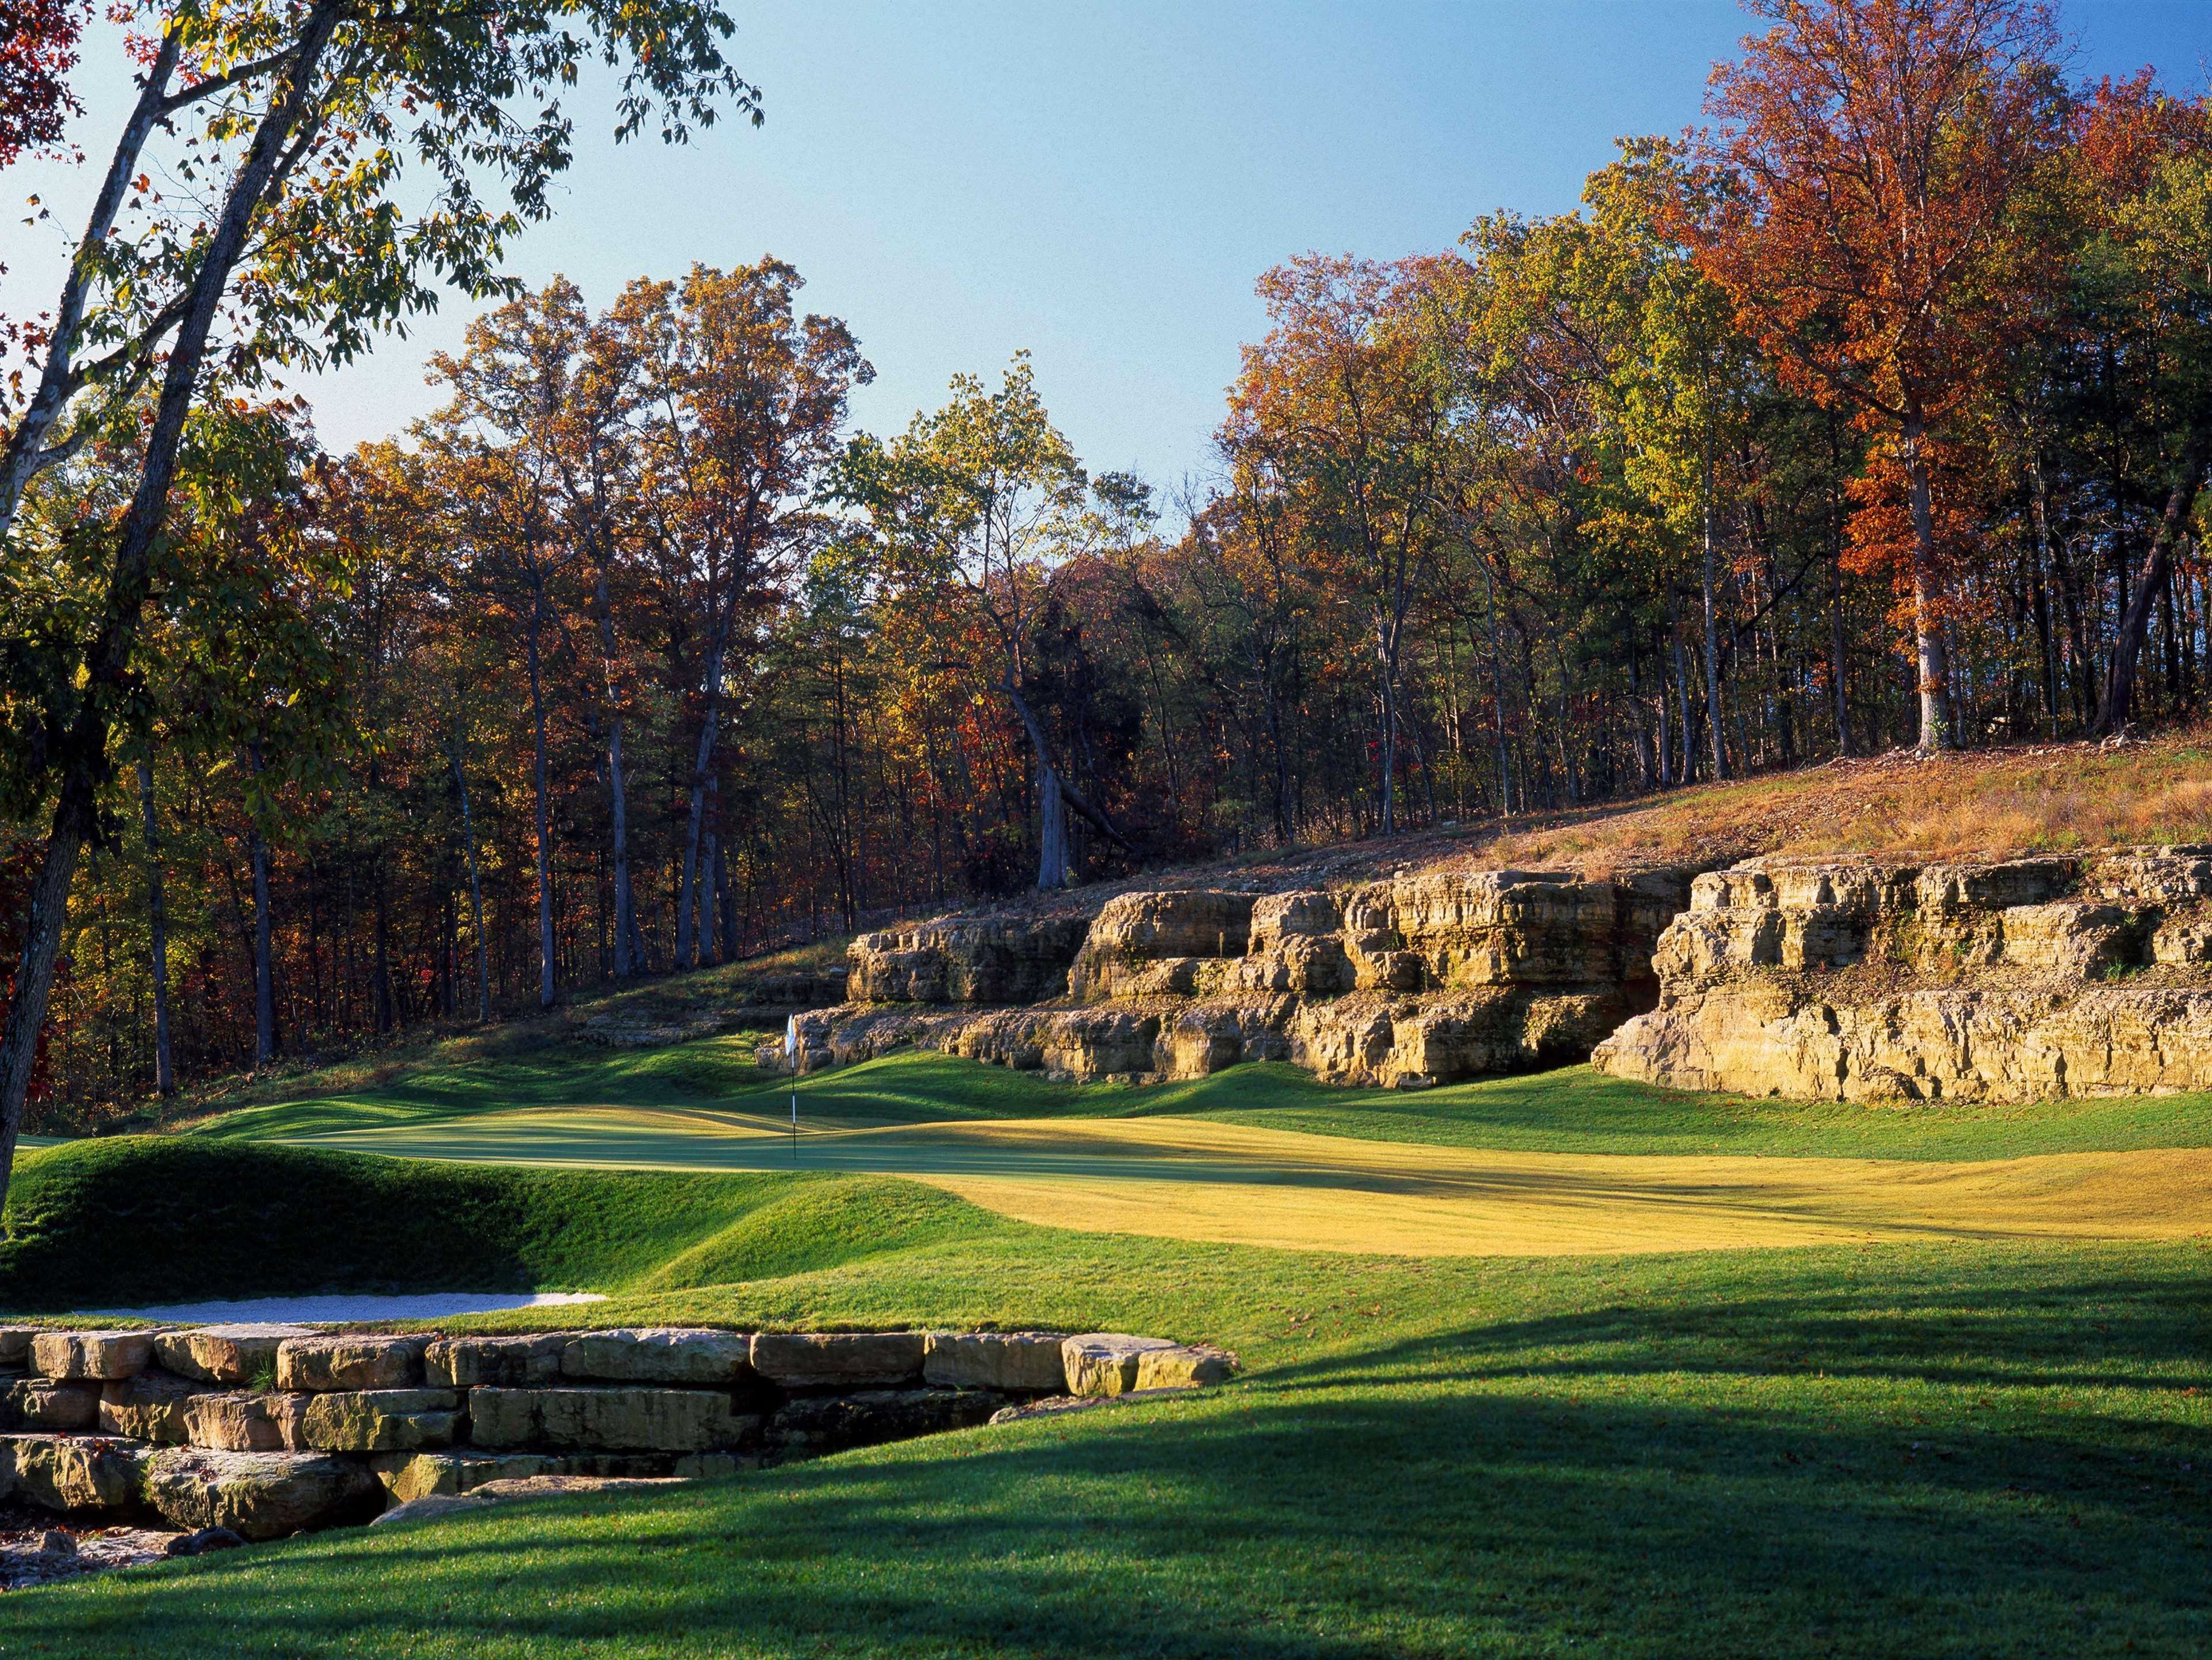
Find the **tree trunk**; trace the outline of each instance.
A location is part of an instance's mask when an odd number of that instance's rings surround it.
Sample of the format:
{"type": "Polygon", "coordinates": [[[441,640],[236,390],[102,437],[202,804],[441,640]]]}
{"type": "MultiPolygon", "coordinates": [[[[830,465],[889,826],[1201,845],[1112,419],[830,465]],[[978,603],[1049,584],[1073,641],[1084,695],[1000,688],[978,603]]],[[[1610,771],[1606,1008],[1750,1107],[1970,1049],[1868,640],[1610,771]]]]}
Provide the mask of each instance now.
{"type": "Polygon", "coordinates": [[[555,1001],[555,948],[551,887],[546,719],[543,694],[540,640],[544,605],[542,579],[533,591],[527,634],[527,655],[534,729],[533,770],[536,816],[536,866],[540,958],[539,997],[541,1008],[550,1008],[555,1001]]]}
{"type": "Polygon", "coordinates": [[[726,841],[718,836],[714,843],[713,879],[719,926],[718,958],[724,962],[736,962],[739,953],[736,893],[730,881],[726,841]]]}
{"type": "Polygon", "coordinates": [[[1840,538],[1832,519],[1831,522],[1830,611],[1832,686],[1838,755],[1849,757],[1853,752],[1850,727],[1845,666],[1846,662],[1846,637],[1840,556],[1840,538]]]}
{"type": "Polygon", "coordinates": [[[151,759],[142,757],[137,764],[147,866],[150,970],[154,999],[156,1091],[165,1099],[175,1092],[167,982],[165,885],[161,860],[151,759]]]}
{"type": "MultiPolygon", "coordinates": [[[[249,814],[252,892],[255,908],[253,944],[256,1025],[254,1067],[258,1070],[272,1063],[276,1053],[269,860],[268,847],[258,812],[249,814]]],[[[251,770],[257,777],[264,768],[258,744],[249,748],[251,770]]]]}
{"type": "Polygon", "coordinates": [[[1066,804],[1058,772],[1047,759],[1039,757],[1039,785],[1041,825],[1037,887],[1040,891],[1055,891],[1068,885],[1071,879],[1066,804]]]}
{"type": "Polygon", "coordinates": [[[606,768],[609,784],[614,920],[612,949],[614,974],[617,979],[629,978],[641,967],[634,948],[636,933],[628,845],[627,808],[623,751],[624,717],[616,696],[617,653],[605,563],[602,560],[595,579],[595,599],[608,701],[606,768]]]}
{"type": "Polygon", "coordinates": [[[1904,426],[1903,447],[1907,469],[1914,545],[1911,569],[1919,712],[1917,749],[1923,756],[1955,746],[1956,738],[1945,711],[1949,682],[1941,625],[1941,584],[1933,521],[1930,473],[1926,455],[1924,424],[1917,410],[1908,414],[1904,426]]]}
{"type": "Polygon", "coordinates": [[[708,652],[706,682],[706,708],[696,753],[691,781],[690,808],[678,899],[677,957],[676,965],[678,970],[698,967],[698,939],[695,919],[698,906],[700,865],[708,777],[718,733],[719,700],[726,638],[719,625],[708,652]]]}
{"type": "MultiPolygon", "coordinates": [[[[140,465],[140,477],[118,544],[100,623],[80,666],[86,692],[56,748],[61,787],[25,927],[25,950],[14,984],[4,1037],[0,1037],[0,1205],[4,1201],[64,925],[68,888],[80,850],[97,830],[96,794],[108,775],[107,751],[115,698],[128,690],[134,649],[150,579],[150,552],[165,516],[179,447],[222,295],[286,148],[308,115],[307,93],[342,15],[338,4],[319,3],[303,22],[293,64],[255,129],[194,277],[190,304],[169,352],[140,465]]],[[[165,40],[154,69],[164,79],[177,60],[165,40]]],[[[131,131],[150,131],[144,93],[131,131]]],[[[111,172],[101,201],[129,187],[111,172]]],[[[16,503],[11,496],[3,505],[11,519],[16,503]]]]}
{"type": "Polygon", "coordinates": [[[2090,735],[2094,739],[2109,737],[2124,729],[2130,717],[2139,654],[2146,635],[2152,607],[2165,587],[2173,547],[2196,496],[2203,465],[2193,453],[2187,462],[2183,477],[2174,484],[2115,637],[2103,694],[2090,735]]]}
{"type": "Polygon", "coordinates": [[[1716,583],[1717,553],[1711,463],[1708,456],[1705,467],[1702,520],[1702,591],[1707,721],[1714,778],[1724,779],[1729,775],[1719,684],[1716,583]]]}
{"type": "Polygon", "coordinates": [[[451,756],[462,812],[464,835],[470,886],[471,927],[477,959],[478,1023],[489,1023],[490,1017],[490,983],[487,941],[484,933],[481,884],[477,847],[473,833],[471,805],[458,743],[451,756]]]}

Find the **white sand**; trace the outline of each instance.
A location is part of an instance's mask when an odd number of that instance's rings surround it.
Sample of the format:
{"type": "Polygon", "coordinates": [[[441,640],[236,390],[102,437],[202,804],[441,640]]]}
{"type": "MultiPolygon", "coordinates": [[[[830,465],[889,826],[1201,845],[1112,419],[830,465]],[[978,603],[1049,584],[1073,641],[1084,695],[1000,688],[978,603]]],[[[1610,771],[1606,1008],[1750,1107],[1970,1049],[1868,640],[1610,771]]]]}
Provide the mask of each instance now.
{"type": "Polygon", "coordinates": [[[476,1294],[437,1293],[416,1295],[336,1295],[207,1302],[86,1311],[102,1316],[150,1321],[204,1323],[296,1323],[383,1322],[440,1318],[460,1315],[527,1308],[570,1305],[605,1300],[599,1293],[476,1294]]]}

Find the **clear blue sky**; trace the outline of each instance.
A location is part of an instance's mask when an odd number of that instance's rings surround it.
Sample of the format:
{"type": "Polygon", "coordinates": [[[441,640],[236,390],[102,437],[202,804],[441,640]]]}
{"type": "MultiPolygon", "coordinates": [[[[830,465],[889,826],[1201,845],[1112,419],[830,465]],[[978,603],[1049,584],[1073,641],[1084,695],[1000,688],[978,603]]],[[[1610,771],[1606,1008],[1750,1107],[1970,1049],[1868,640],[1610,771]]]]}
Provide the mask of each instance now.
{"type": "MultiPolygon", "coordinates": [[[[1251,284],[1264,268],[1311,248],[1389,257],[1445,246],[1480,212],[1565,210],[1619,134],[1675,131],[1696,119],[1706,73],[1753,22],[1731,0],[1462,0],[1462,3],[888,3],[762,5],[736,0],[735,61],[767,95],[764,128],[726,122],[687,149],[610,144],[605,97],[580,105],[580,159],[559,196],[557,216],[519,243],[514,269],[532,283],[562,271],[601,305],[631,276],[678,276],[694,261],[725,265],[775,252],[806,275],[808,304],[849,321],[880,375],[858,406],[865,425],[896,429],[963,369],[989,374],[1026,346],[1054,416],[1093,468],[1133,468],[1163,486],[1204,468],[1238,346],[1265,326],[1251,284]]],[[[354,368],[307,385],[325,441],[335,447],[398,430],[434,401],[419,371],[428,350],[454,344],[469,312],[454,302],[354,368]]],[[[2212,13],[2202,3],[2077,0],[2061,13],[2086,75],[2156,64],[2171,86],[2201,86],[2212,47],[2212,13]]],[[[129,89],[106,36],[83,66],[86,148],[105,153],[129,89]]],[[[15,312],[50,304],[55,265],[9,218],[3,301],[15,312]]]]}

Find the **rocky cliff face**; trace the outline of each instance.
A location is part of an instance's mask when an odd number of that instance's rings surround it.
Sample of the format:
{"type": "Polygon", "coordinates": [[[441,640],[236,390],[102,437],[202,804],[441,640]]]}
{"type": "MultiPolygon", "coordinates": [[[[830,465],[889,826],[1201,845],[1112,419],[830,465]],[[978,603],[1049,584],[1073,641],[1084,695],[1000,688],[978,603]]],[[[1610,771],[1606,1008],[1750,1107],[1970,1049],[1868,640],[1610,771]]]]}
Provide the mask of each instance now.
{"type": "Polygon", "coordinates": [[[1593,1061],[1613,1074],[1687,1088],[1869,1102],[1950,1099],[2014,1101],[2064,1096],[2161,1093],[2212,1087],[2212,848],[2179,848],[1966,864],[1767,858],[1697,878],[1689,909],[1663,931],[1655,960],[1662,1000],[1596,1048],[1593,1061]]]}
{"type": "Polygon", "coordinates": [[[1583,1058],[1604,1034],[1658,996],[1650,958],[1662,927],[1688,902],[1689,873],[1662,869],[1616,878],[1574,872],[1433,871],[1346,887],[1262,893],[1209,889],[1121,893],[1090,917],[950,917],[860,938],[851,952],[852,1004],[798,1018],[803,1067],[846,1064],[910,1042],[975,1059],[1075,1079],[1199,1077],[1248,1059],[1288,1060],[1334,1080],[1407,1086],[1583,1058]]]}

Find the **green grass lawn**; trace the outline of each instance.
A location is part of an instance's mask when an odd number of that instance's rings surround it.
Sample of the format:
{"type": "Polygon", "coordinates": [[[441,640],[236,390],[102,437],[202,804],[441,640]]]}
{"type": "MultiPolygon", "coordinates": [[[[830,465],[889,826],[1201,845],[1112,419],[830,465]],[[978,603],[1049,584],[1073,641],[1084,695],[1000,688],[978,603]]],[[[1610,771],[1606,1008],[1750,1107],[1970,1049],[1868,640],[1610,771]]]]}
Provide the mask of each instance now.
{"type": "MultiPolygon", "coordinates": [[[[873,1175],[555,1172],[361,1158],[265,1145],[265,1138],[386,1122],[424,1126],[513,1106],[653,1105],[757,1115],[781,1104],[737,1043],[721,1040],[636,1055],[564,1049],[402,1073],[362,1088],[251,1106],[190,1136],[81,1142],[32,1153],[10,1193],[0,1256],[0,1310],[334,1289],[603,1289],[611,1302],[453,1321],[481,1329],[662,1322],[737,1326],[1022,1325],[1129,1329],[1225,1343],[1245,1359],[1242,1380],[1201,1397],[964,1432],[642,1499],[546,1501],[416,1528],[342,1532],[7,1596],[0,1654],[547,1656],[2203,1655],[2212,1645],[2212,1250],[2206,1243],[1897,1245],[1587,1258],[1407,1258],[1276,1250],[1030,1226],[915,1183],[873,1175]]],[[[1076,1088],[912,1054],[805,1081],[801,1105],[817,1122],[860,1124],[1170,1112],[1402,1143],[1616,1152],[1752,1152],[1942,1158],[2208,1143],[2203,1099],[1889,1112],[1674,1096],[1573,1071],[1402,1095],[1329,1089],[1286,1068],[1243,1067],[1188,1086],[1076,1088]]]]}
{"type": "MultiPolygon", "coordinates": [[[[1719,1153],[1962,1160],[2093,1150],[2212,1146],[2212,1095],[2050,1102],[2014,1105],[1881,1108],[1684,1093],[1609,1078],[1583,1067],[1407,1091],[1334,1086],[1285,1063],[1241,1065],[1204,1079],[1154,1085],[1069,1085],[927,1051],[903,1050],[860,1065],[810,1076],[797,1085],[802,1123],[814,1128],[867,1128],[1019,1118],[1188,1115],[1316,1134],[1452,1146],[1601,1153],[1719,1153]]],[[[568,1044],[476,1065],[423,1065],[374,1085],[238,1109],[191,1126],[191,1134],[233,1140],[284,1140],[448,1123],[486,1112],[611,1105],[707,1110],[770,1121],[784,1117],[792,1085],[757,1067],[749,1035],[623,1055],[568,1044]]]]}
{"type": "MultiPolygon", "coordinates": [[[[1202,1398],[957,1433],[642,1499],[545,1502],[415,1529],[338,1533],[8,1597],[0,1654],[495,1656],[1415,1655],[2197,1655],[2212,1642],[2212,1330],[2203,1245],[1898,1248],[1566,1261],[1419,1262],[1319,1256],[1020,1228],[951,1207],[936,1236],[848,1239],[816,1267],[691,1262],[715,1272],[768,1268],[750,1280],[675,1290],[642,1272],[611,1305],[495,1316],[471,1323],[1027,1323],[1143,1329],[1227,1342],[1245,1358],[1245,1378],[1202,1398]]],[[[701,1208],[716,1183],[833,1195],[839,1178],[703,1178],[686,1203],[653,1177],[602,1176],[650,1216],[701,1208]]]]}

